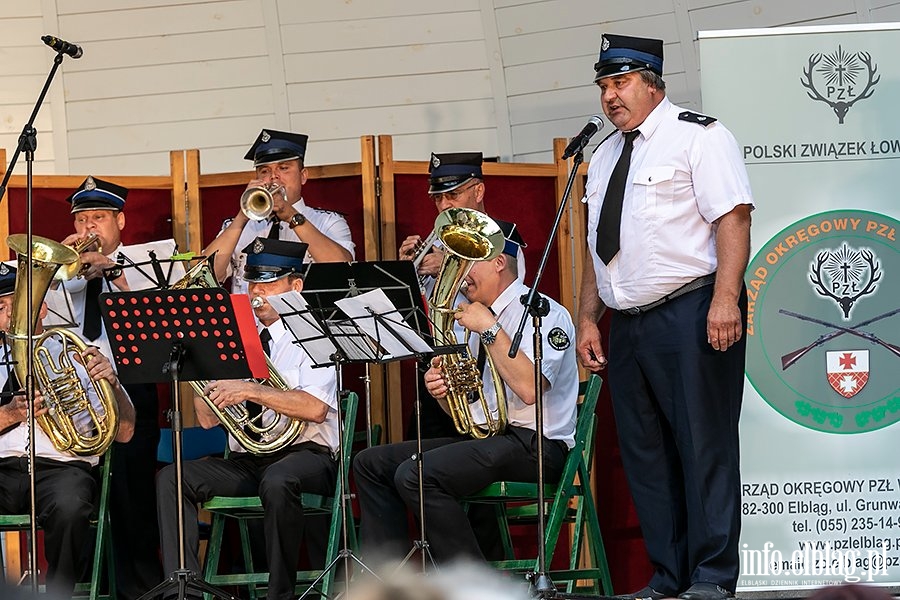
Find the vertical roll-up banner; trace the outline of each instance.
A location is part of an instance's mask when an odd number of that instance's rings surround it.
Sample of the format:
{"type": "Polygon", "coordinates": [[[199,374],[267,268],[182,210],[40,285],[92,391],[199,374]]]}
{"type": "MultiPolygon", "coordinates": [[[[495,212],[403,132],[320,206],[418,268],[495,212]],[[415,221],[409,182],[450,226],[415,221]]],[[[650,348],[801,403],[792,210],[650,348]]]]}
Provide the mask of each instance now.
{"type": "Polygon", "coordinates": [[[702,32],[699,39],[703,112],[720,120],[734,133],[745,158],[757,207],[753,214],[751,261],[746,276],[749,299],[748,347],[745,395],[741,419],[742,503],[741,572],[738,591],[805,589],[852,581],[895,587],[900,583],[900,294],[900,34],[900,23],[878,25],[702,32]]]}

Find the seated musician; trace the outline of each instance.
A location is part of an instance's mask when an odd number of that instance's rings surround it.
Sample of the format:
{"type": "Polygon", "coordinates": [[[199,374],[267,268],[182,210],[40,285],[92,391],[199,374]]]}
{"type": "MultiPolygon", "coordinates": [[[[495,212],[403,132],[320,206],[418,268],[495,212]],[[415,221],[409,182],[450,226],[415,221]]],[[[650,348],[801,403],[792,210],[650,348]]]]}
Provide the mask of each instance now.
{"type": "MultiPolygon", "coordinates": [[[[260,303],[254,310],[260,326],[260,336],[274,366],[289,388],[284,390],[247,380],[221,380],[209,382],[204,389],[205,399],[195,398],[194,405],[199,423],[207,429],[224,423],[229,432],[230,455],[226,458],[211,457],[184,462],[183,469],[185,535],[187,551],[186,568],[199,573],[197,505],[215,496],[260,496],[263,508],[266,552],[269,568],[268,600],[293,598],[301,542],[304,532],[304,515],[300,497],[303,492],[332,495],[338,467],[333,457],[338,448],[336,378],[333,368],[314,368],[311,360],[286,329],[278,314],[266,300],[270,296],[294,290],[299,292],[304,285],[301,276],[306,248],[304,243],[258,238],[243,250],[247,257],[243,275],[249,283],[249,295],[260,303]],[[241,443],[254,447],[251,433],[235,434],[235,428],[210,407],[212,403],[220,413],[229,407],[244,406],[251,415],[262,408],[261,420],[292,418],[306,423],[293,443],[271,454],[257,454],[244,448],[241,443]]],[[[178,569],[178,549],[175,465],[169,465],[159,473],[157,484],[158,515],[165,572],[178,569]]],[[[310,547],[310,560],[316,564],[325,557],[314,554],[323,549],[310,547]]]]}
{"type": "MultiPolygon", "coordinates": [[[[44,530],[44,551],[48,563],[47,589],[55,598],[71,597],[75,584],[84,571],[90,520],[100,492],[90,469],[99,463],[98,456],[81,456],[58,450],[43,429],[36,426],[34,431],[36,464],[35,469],[35,507],[38,525],[44,530]]],[[[30,512],[28,457],[27,401],[25,395],[11,394],[19,390],[18,379],[7,364],[0,367],[0,377],[5,383],[0,415],[0,514],[22,514],[30,512]]],[[[115,441],[128,442],[134,431],[135,413],[128,395],[119,383],[109,360],[94,346],[82,353],[84,364],[73,363],[93,405],[99,413],[103,410],[91,382],[104,379],[112,385],[117,405],[119,423],[115,441]]],[[[16,269],[6,264],[0,264],[0,330],[7,334],[11,326],[16,269]]],[[[35,416],[47,415],[48,410],[39,391],[35,398],[35,416]]],[[[45,346],[56,361],[62,345],[50,337],[45,346]]],[[[42,332],[41,321],[47,314],[47,304],[43,302],[34,332],[36,336],[42,332]]],[[[72,418],[76,430],[86,426],[86,413],[72,418]]],[[[8,341],[3,347],[3,362],[9,362],[12,357],[8,341]]]]}
{"type": "MultiPolygon", "coordinates": [[[[522,343],[514,360],[508,357],[512,336],[525,309],[518,299],[528,290],[517,278],[517,243],[510,240],[511,232],[506,229],[507,241],[504,252],[494,259],[475,263],[466,278],[468,303],[461,303],[454,318],[473,334],[468,344],[471,356],[479,355],[479,346],[490,356],[504,386],[509,423],[504,432],[480,440],[452,437],[423,440],[424,499],[427,541],[436,559],[443,561],[460,557],[483,558],[476,536],[458,500],[498,480],[536,481],[535,404],[532,321],[527,320],[522,343]]],[[[366,552],[381,553],[383,558],[393,558],[409,548],[406,509],[419,514],[417,463],[410,457],[416,450],[416,441],[367,448],[357,456],[353,466],[361,510],[361,541],[366,552]]],[[[549,483],[559,479],[568,449],[574,445],[578,377],[573,341],[574,327],[570,316],[563,307],[550,299],[550,312],[543,322],[544,339],[543,376],[545,477],[549,483]]],[[[441,366],[443,357],[435,357],[424,377],[427,390],[448,413],[447,382],[441,366]]],[[[485,397],[490,407],[496,406],[497,396],[489,366],[482,373],[485,397]]],[[[476,421],[485,419],[478,403],[469,412],[476,421]]]]}

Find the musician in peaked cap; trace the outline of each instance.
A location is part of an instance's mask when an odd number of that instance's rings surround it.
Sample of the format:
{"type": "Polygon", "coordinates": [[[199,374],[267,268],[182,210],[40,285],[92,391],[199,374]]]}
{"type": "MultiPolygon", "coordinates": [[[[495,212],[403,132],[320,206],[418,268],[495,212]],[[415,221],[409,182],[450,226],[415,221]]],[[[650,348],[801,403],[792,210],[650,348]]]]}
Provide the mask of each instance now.
{"type": "Polygon", "coordinates": [[[307,182],[308,172],[304,165],[308,137],[302,134],[263,129],[244,158],[253,161],[257,176],[249,182],[248,189],[273,184],[283,186],[286,196],[275,192],[273,212],[269,220],[253,221],[239,209],[234,218],[226,220],[217,238],[203,250],[207,257],[216,251],[215,271],[220,282],[232,276],[232,293],[247,293],[247,284],[242,274],[246,256],[242,249],[259,236],[308,244],[306,262],[344,262],[353,260],[354,247],[349,226],[342,214],[306,205],[302,195],[302,186],[307,182]]]}
{"type": "MultiPolygon", "coordinates": [[[[36,425],[34,432],[35,470],[35,506],[38,523],[45,533],[45,552],[48,563],[46,590],[59,599],[71,597],[76,583],[85,570],[91,519],[99,494],[91,469],[99,463],[98,456],[81,456],[58,450],[43,429],[36,425]]],[[[0,514],[17,514],[30,512],[29,492],[27,402],[23,393],[0,398],[0,514]]],[[[117,442],[127,442],[134,432],[135,412],[128,395],[117,378],[111,362],[94,347],[88,347],[81,355],[83,363],[73,360],[73,367],[93,409],[102,415],[105,408],[97,396],[93,381],[106,380],[112,387],[118,415],[117,442]]],[[[16,276],[16,267],[0,262],[0,331],[7,333],[11,324],[16,276]]],[[[0,379],[4,392],[17,392],[20,388],[11,366],[3,365],[0,369],[0,379]]],[[[43,348],[56,358],[63,349],[57,337],[50,337],[44,343],[43,348]]],[[[43,302],[34,331],[36,337],[43,332],[42,319],[47,315],[47,305],[43,302]]],[[[48,410],[38,392],[34,405],[35,417],[47,414],[48,410]]],[[[10,362],[9,346],[4,343],[2,351],[3,362],[10,362]]],[[[88,419],[75,416],[71,423],[77,428],[88,419]]]]}
{"type": "Polygon", "coordinates": [[[594,75],[603,111],[617,130],[599,144],[590,161],[585,197],[588,208],[587,258],[583,272],[578,320],[578,355],[586,368],[597,372],[608,365],[597,322],[607,308],[613,309],[608,350],[609,381],[623,461],[648,552],[655,571],[646,587],[626,597],[656,600],[677,595],[684,600],[721,600],[733,594],[739,573],[740,491],[738,423],[743,390],[747,299],[742,277],[749,260],[752,195],[740,150],[732,134],[714,118],[675,107],[665,96],[662,40],[604,34],[594,75]]]}
{"type": "MultiPolygon", "coordinates": [[[[156,384],[125,384],[136,411],[135,433],[127,444],[116,443],[113,459],[110,504],[111,517],[118,524],[113,529],[113,554],[115,558],[118,593],[124,600],[134,600],[163,579],[157,544],[159,536],[154,519],[134,518],[135,514],[152,514],[156,513],[155,494],[156,454],[160,436],[160,410],[156,384]]],[[[99,297],[103,291],[130,291],[127,277],[116,261],[118,254],[128,252],[120,239],[126,224],[125,208],[129,190],[123,186],[89,175],[67,199],[72,208],[74,232],[61,242],[72,246],[94,234],[98,241],[81,253],[81,261],[86,267],[78,277],[62,282],[72,301],[71,306],[78,333],[90,343],[99,347],[105,356],[113,356],[101,316],[99,297]]]]}
{"type": "MultiPolygon", "coordinates": [[[[496,259],[475,262],[465,280],[467,301],[460,304],[455,317],[461,325],[474,333],[468,341],[470,356],[490,356],[504,385],[508,419],[506,431],[483,439],[454,436],[422,440],[427,541],[437,560],[444,561],[464,557],[480,559],[485,558],[475,530],[459,504],[459,499],[501,478],[531,482],[536,478],[533,340],[530,321],[526,323],[522,344],[515,358],[508,358],[511,338],[525,309],[519,299],[528,289],[517,277],[516,255],[522,242],[512,223],[501,225],[507,240],[503,251],[496,259]]],[[[412,456],[417,450],[417,441],[371,447],[358,454],[353,465],[361,511],[361,542],[367,554],[379,552],[391,559],[408,546],[406,509],[419,516],[418,487],[418,466],[412,456]]],[[[550,311],[544,323],[546,328],[543,366],[544,382],[545,470],[548,482],[557,481],[574,436],[578,379],[574,343],[574,325],[566,309],[550,299],[550,311]]],[[[440,357],[435,357],[424,377],[427,391],[446,412],[447,382],[440,357]]],[[[484,394],[490,408],[497,407],[498,395],[490,369],[485,366],[482,376],[484,394]]],[[[478,407],[471,412],[474,421],[484,423],[483,412],[478,407]]]]}
{"type": "MultiPolygon", "coordinates": [[[[305,421],[305,427],[293,443],[270,454],[255,454],[247,451],[233,435],[229,435],[229,458],[210,457],[184,462],[183,469],[186,544],[189,549],[198,547],[197,505],[214,496],[260,495],[264,512],[263,524],[269,573],[267,599],[274,600],[293,598],[301,540],[308,532],[310,562],[315,566],[324,567],[327,521],[318,520],[314,531],[310,531],[313,519],[304,518],[301,496],[304,492],[326,495],[333,493],[337,471],[335,456],[339,446],[337,422],[336,375],[333,367],[315,368],[312,361],[286,328],[279,315],[267,301],[268,297],[293,290],[299,292],[303,287],[302,273],[307,244],[259,237],[241,249],[246,256],[243,273],[251,298],[260,298],[260,305],[254,309],[264,350],[289,388],[285,390],[245,380],[210,381],[203,392],[209,400],[220,409],[243,404],[251,414],[259,407],[277,412],[263,414],[262,418],[297,419],[305,421]]],[[[163,469],[158,476],[158,514],[165,571],[171,572],[178,568],[178,532],[175,518],[177,485],[174,464],[163,469]]],[[[197,397],[193,400],[198,422],[206,429],[223,424],[204,399],[197,397]]],[[[198,574],[201,566],[194,550],[186,558],[186,567],[198,574]]]]}

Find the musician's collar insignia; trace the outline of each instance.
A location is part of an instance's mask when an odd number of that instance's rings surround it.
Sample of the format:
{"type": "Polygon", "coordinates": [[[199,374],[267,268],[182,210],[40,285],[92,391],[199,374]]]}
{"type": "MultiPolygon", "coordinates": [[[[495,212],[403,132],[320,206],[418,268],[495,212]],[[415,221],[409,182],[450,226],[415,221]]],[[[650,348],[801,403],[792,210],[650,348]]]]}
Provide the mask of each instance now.
{"type": "Polygon", "coordinates": [[[560,351],[567,349],[570,345],[571,341],[566,332],[561,327],[554,327],[547,336],[548,342],[553,349],[560,351]]]}
{"type": "Polygon", "coordinates": [[[264,244],[261,239],[257,238],[254,243],[252,249],[253,253],[258,254],[262,253],[264,250],[264,244]]]}
{"type": "Polygon", "coordinates": [[[432,154],[432,164],[434,168],[438,168],[440,166],[441,162],[438,156],[434,154],[432,154]]]}
{"type": "Polygon", "coordinates": [[[84,184],[84,189],[88,191],[91,191],[96,189],[97,185],[92,176],[88,176],[84,184]]]}
{"type": "Polygon", "coordinates": [[[267,143],[271,140],[271,136],[268,131],[263,130],[265,131],[262,132],[261,138],[260,138],[263,143],[267,143]]]}

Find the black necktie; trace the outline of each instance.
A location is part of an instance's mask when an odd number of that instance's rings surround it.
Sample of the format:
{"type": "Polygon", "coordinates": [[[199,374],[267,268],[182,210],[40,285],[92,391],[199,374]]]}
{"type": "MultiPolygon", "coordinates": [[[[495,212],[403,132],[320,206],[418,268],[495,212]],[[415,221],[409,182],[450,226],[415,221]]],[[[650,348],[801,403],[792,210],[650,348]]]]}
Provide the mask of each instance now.
{"type": "Polygon", "coordinates": [[[624,195],[633,147],[633,142],[639,133],[638,129],[624,133],[624,144],[618,160],[611,174],[603,203],[597,228],[596,250],[598,255],[604,263],[608,264],[620,249],[620,230],[624,195]]]}
{"type": "Polygon", "coordinates": [[[272,337],[270,332],[267,328],[263,328],[259,335],[262,345],[264,351],[267,356],[271,356],[271,345],[272,337]]]}
{"type": "MultiPolygon", "coordinates": [[[[263,349],[266,355],[270,357],[271,349],[270,345],[272,338],[268,328],[264,328],[259,334],[263,349]]],[[[256,418],[262,413],[262,407],[258,404],[251,401],[247,401],[246,406],[250,419],[255,422],[256,418]]],[[[256,441],[262,441],[256,432],[248,431],[248,435],[256,441]]]]}
{"type": "Polygon", "coordinates": [[[270,220],[271,224],[270,229],[267,235],[268,239],[279,239],[281,221],[277,216],[273,215],[270,220]]]}
{"type": "Polygon", "coordinates": [[[99,296],[102,290],[102,279],[98,277],[87,281],[85,292],[85,298],[83,324],[83,334],[88,340],[93,341],[100,337],[101,331],[101,311],[99,301],[99,296]]]}

